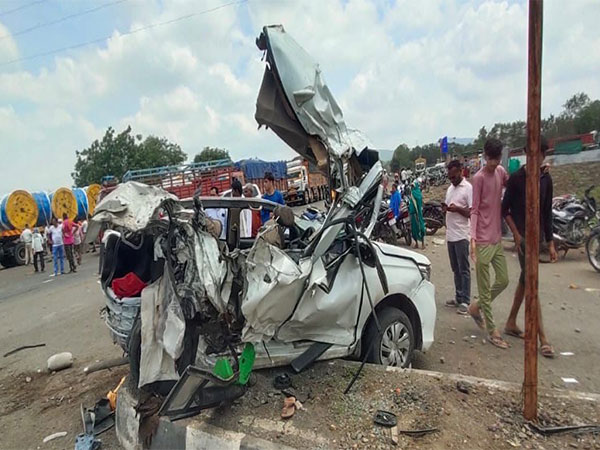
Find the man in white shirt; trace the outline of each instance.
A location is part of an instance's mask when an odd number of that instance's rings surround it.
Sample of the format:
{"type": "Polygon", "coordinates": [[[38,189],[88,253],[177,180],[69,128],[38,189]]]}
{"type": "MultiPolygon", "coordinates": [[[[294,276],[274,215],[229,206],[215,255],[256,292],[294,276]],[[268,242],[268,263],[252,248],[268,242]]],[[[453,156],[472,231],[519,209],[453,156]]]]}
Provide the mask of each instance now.
{"type": "Polygon", "coordinates": [[[44,238],[40,232],[39,229],[35,228],[32,237],[32,247],[34,254],[33,261],[35,272],[42,271],[40,272],[45,272],[44,249],[44,238]],[[39,271],[38,268],[38,263],[39,265],[39,271]]]}
{"type": "Polygon", "coordinates": [[[59,264],[60,266],[60,273],[65,275],[64,268],[64,248],[62,230],[62,226],[58,222],[56,218],[52,218],[52,224],[49,229],[49,239],[52,245],[52,250],[54,270],[54,276],[58,275],[59,264]]]}
{"type": "Polygon", "coordinates": [[[447,301],[445,305],[457,307],[457,313],[464,315],[468,314],[467,308],[470,303],[470,269],[469,254],[470,232],[470,213],[472,205],[473,190],[471,184],[462,177],[462,166],[459,160],[453,160],[447,165],[448,174],[451,184],[447,190],[445,201],[442,206],[446,214],[446,237],[451,267],[454,274],[455,298],[447,301]]]}
{"type": "MultiPolygon", "coordinates": [[[[223,208],[206,208],[204,211],[209,218],[217,220],[221,223],[222,227],[221,228],[221,233],[219,237],[221,239],[225,239],[227,216],[227,210],[223,208]]],[[[210,189],[210,197],[219,197],[219,191],[216,186],[212,186],[210,189]]]]}
{"type": "Polygon", "coordinates": [[[25,228],[22,232],[20,236],[20,240],[25,244],[26,253],[25,258],[25,264],[28,265],[33,262],[32,236],[32,232],[28,224],[26,224],[25,228]]]}

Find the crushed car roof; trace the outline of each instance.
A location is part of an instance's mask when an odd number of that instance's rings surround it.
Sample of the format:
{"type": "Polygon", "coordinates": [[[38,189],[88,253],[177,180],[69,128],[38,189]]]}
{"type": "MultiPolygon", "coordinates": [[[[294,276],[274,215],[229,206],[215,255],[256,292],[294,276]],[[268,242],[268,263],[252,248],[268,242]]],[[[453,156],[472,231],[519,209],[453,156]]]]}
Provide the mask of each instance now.
{"type": "Polygon", "coordinates": [[[314,163],[318,158],[310,141],[311,137],[317,136],[325,147],[330,156],[336,159],[347,157],[354,152],[358,155],[363,149],[370,147],[367,138],[359,131],[347,127],[341,110],[325,81],[318,63],[288,34],[281,25],[266,26],[257,41],[257,46],[266,53],[267,64],[259,94],[255,116],[257,122],[270,128],[283,140],[301,155],[314,163]]]}

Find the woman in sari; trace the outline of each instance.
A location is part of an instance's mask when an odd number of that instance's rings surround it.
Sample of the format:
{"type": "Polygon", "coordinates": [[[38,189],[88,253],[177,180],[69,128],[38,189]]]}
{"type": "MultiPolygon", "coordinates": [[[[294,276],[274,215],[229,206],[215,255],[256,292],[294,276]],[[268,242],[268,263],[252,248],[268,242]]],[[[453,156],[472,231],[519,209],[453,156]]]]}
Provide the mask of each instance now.
{"type": "Polygon", "coordinates": [[[415,180],[409,195],[409,210],[411,222],[411,233],[415,243],[415,248],[418,248],[418,242],[421,241],[423,250],[425,247],[425,225],[422,212],[422,195],[419,182],[415,180]]]}

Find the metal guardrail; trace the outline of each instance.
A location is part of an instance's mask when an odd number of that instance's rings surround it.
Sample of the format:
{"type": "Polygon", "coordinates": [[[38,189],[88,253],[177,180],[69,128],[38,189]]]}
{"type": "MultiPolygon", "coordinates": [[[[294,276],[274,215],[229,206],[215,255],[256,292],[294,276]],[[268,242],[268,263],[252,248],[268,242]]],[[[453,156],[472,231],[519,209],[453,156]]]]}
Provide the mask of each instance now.
{"type": "Polygon", "coordinates": [[[123,182],[132,181],[154,177],[162,177],[166,175],[191,171],[199,171],[201,172],[211,170],[216,168],[232,166],[233,162],[229,159],[220,159],[211,161],[201,162],[182,165],[167,166],[143,169],[129,170],[123,176],[123,182]]]}

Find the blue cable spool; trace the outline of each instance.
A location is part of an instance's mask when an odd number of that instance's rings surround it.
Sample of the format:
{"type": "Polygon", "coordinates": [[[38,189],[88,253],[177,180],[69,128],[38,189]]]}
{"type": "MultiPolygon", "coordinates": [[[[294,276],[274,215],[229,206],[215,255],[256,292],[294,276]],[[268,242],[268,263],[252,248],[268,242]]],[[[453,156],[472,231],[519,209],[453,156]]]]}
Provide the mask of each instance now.
{"type": "Polygon", "coordinates": [[[77,202],[77,220],[83,220],[87,218],[89,211],[87,194],[84,188],[75,188],[72,190],[77,202]]]}
{"type": "Polygon", "coordinates": [[[52,215],[51,202],[48,193],[42,191],[40,192],[36,192],[30,193],[33,197],[38,208],[38,217],[37,221],[36,226],[44,226],[49,225],[52,219],[52,215]]]}

